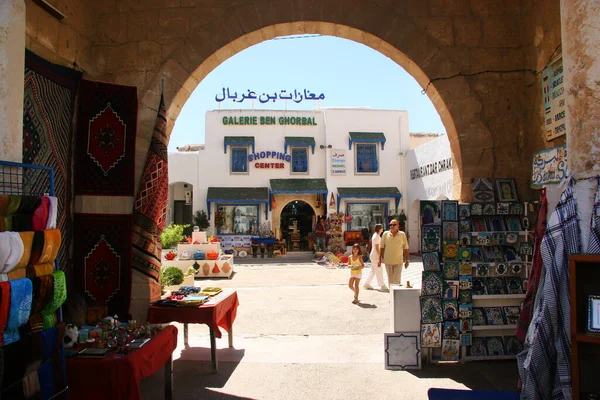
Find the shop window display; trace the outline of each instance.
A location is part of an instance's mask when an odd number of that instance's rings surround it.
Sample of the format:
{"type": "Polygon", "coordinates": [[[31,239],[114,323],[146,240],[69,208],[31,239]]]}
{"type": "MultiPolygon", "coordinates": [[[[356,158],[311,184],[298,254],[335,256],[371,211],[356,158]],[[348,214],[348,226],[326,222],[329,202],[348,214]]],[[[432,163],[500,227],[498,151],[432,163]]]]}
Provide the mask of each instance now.
{"type": "Polygon", "coordinates": [[[356,144],[356,173],[378,173],[378,161],[376,144],[356,144]]]}
{"type": "Polygon", "coordinates": [[[257,235],[259,226],[258,217],[258,205],[219,205],[218,210],[215,216],[215,225],[217,230],[217,234],[248,234],[257,235]]]}
{"type": "Polygon", "coordinates": [[[291,165],[292,173],[298,173],[303,174],[308,173],[308,162],[307,147],[298,147],[296,148],[292,148],[291,161],[291,165]]]}
{"type": "Polygon", "coordinates": [[[247,148],[231,148],[231,173],[244,173],[248,172],[247,155],[247,148]]]}
{"type": "Polygon", "coordinates": [[[386,221],[386,206],[384,203],[376,204],[378,203],[372,204],[350,203],[347,208],[348,214],[351,218],[347,226],[347,230],[352,231],[361,231],[362,229],[366,229],[370,232],[377,223],[386,226],[385,219],[386,221]]]}

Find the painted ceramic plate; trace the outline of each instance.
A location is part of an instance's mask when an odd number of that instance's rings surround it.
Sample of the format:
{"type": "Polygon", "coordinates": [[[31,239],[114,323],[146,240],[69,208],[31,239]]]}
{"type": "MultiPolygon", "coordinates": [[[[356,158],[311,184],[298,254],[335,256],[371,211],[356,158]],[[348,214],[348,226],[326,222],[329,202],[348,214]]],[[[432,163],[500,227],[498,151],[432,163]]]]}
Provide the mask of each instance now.
{"type": "Polygon", "coordinates": [[[471,206],[471,215],[477,216],[475,215],[483,215],[483,213],[482,204],[478,203],[472,203],[471,206]]]}
{"type": "Polygon", "coordinates": [[[237,256],[241,258],[245,258],[247,256],[247,252],[244,250],[242,250],[238,252],[237,256]]]}
{"type": "Polygon", "coordinates": [[[504,348],[503,344],[502,337],[488,337],[487,342],[487,346],[488,354],[491,356],[499,356],[504,355],[504,348]]]}
{"type": "Polygon", "coordinates": [[[506,336],[502,339],[504,339],[504,346],[505,354],[508,355],[516,355],[522,351],[522,345],[516,336],[506,336]]]}
{"type": "Polygon", "coordinates": [[[422,323],[426,324],[429,323],[439,323],[443,321],[442,314],[441,300],[440,296],[420,296],[421,311],[421,315],[422,323]]]}
{"type": "Polygon", "coordinates": [[[472,345],[470,348],[470,355],[473,356],[487,356],[487,338],[485,337],[473,337],[472,340],[472,345]]]}
{"type": "Polygon", "coordinates": [[[422,295],[441,295],[442,291],[442,280],[439,273],[432,271],[423,271],[422,286],[422,295]]]}
{"type": "Polygon", "coordinates": [[[494,204],[485,204],[483,208],[483,215],[492,215],[496,214],[496,210],[494,204]]]}

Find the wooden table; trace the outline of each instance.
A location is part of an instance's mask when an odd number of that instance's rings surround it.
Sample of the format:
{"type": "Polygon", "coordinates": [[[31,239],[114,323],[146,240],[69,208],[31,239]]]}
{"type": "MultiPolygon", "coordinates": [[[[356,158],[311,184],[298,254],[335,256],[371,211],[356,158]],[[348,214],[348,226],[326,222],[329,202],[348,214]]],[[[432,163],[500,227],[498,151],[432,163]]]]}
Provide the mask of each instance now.
{"type": "Polygon", "coordinates": [[[139,349],[133,350],[126,356],[122,356],[115,352],[102,359],[94,359],[77,357],[67,358],[66,364],[68,387],[68,394],[71,399],[81,399],[92,400],[99,399],[132,400],[141,399],[139,384],[140,380],[152,375],[164,365],[165,369],[165,399],[172,400],[172,353],[177,345],[177,328],[173,326],[168,326],[139,349]]]}
{"type": "Polygon", "coordinates": [[[196,307],[163,307],[151,305],[149,309],[148,318],[148,323],[163,323],[178,322],[184,324],[184,345],[188,346],[188,323],[204,324],[208,325],[210,333],[211,357],[211,365],[213,374],[218,371],[218,366],[216,352],[216,338],[222,337],[219,327],[224,328],[228,333],[228,341],[229,347],[233,347],[233,331],[232,327],[236,317],[237,309],[239,303],[236,291],[224,291],[210,299],[207,303],[196,307]]]}

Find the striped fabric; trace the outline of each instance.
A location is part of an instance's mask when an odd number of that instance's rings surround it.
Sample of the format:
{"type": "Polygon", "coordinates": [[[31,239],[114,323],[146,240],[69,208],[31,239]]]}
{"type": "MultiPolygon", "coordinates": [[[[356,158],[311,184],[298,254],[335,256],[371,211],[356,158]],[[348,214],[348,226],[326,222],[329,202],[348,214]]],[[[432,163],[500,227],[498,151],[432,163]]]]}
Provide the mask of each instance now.
{"type": "MultiPolygon", "coordinates": [[[[564,399],[568,400],[572,399],[571,382],[570,300],[569,287],[570,283],[568,255],[581,252],[579,223],[573,188],[574,180],[570,180],[557,206],[548,223],[547,230],[542,242],[541,250],[543,262],[543,273],[534,308],[534,313],[525,343],[525,349],[518,357],[519,370],[522,380],[522,390],[521,399],[564,399]]],[[[600,211],[600,187],[596,193],[588,251],[592,253],[600,253],[600,232],[597,215],[600,211]]]]}

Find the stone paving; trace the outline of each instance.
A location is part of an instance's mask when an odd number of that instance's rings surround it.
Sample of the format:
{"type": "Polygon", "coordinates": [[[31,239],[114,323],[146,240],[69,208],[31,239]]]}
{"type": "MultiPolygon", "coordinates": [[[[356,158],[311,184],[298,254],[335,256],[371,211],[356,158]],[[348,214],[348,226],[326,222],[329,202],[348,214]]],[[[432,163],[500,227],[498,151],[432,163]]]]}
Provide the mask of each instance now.
{"type": "MultiPolygon", "coordinates": [[[[231,279],[196,280],[196,286],[217,286],[237,289],[240,301],[234,331],[234,348],[228,348],[226,335],[217,341],[219,372],[211,375],[208,329],[205,325],[190,325],[189,348],[183,347],[183,326],[179,323],[179,344],[174,353],[174,399],[303,399],[307,398],[330,399],[427,399],[427,390],[432,387],[485,390],[515,390],[517,379],[516,363],[512,361],[445,365],[424,365],[422,370],[392,371],[384,369],[383,334],[390,331],[390,293],[376,290],[363,290],[361,281],[360,305],[351,304],[353,294],[347,286],[349,271],[342,269],[328,269],[311,262],[311,254],[293,254],[288,258],[237,260],[235,273],[231,279]]],[[[160,372],[142,382],[143,399],[161,399],[163,392],[163,376],[160,372]]],[[[409,279],[414,287],[419,287],[422,267],[418,257],[412,257],[410,266],[403,274],[402,281],[409,279]]]]}

